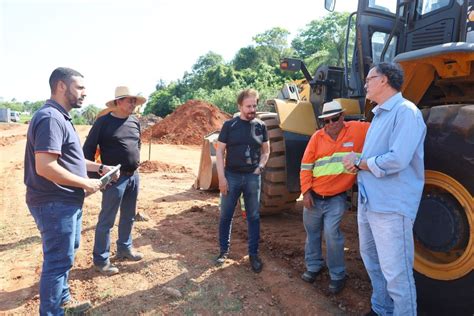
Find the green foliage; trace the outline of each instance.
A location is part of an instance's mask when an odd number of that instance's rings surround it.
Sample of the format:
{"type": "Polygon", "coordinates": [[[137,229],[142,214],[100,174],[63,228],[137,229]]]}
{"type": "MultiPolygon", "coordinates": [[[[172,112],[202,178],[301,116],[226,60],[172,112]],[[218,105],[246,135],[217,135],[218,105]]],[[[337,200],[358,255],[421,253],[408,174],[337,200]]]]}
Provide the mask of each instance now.
{"type": "Polygon", "coordinates": [[[284,49],[288,47],[288,43],[287,39],[290,33],[288,30],[279,27],[275,27],[271,29],[257,35],[252,38],[257,44],[259,46],[267,47],[275,49],[280,54],[284,49]]]}
{"type": "MultiPolygon", "coordinates": [[[[292,46],[299,57],[305,59],[308,68],[315,68],[321,64],[339,66],[343,66],[344,50],[346,32],[349,13],[332,12],[322,19],[311,21],[295,38],[292,42],[292,46]]],[[[351,36],[354,36],[355,31],[351,31],[351,36]]],[[[353,49],[349,49],[350,54],[353,49]]]]}
{"type": "Polygon", "coordinates": [[[81,114],[80,110],[76,109],[72,109],[74,110],[71,110],[70,114],[72,118],[72,121],[74,125],[87,125],[87,121],[86,120],[81,114]]]}
{"type": "Polygon", "coordinates": [[[252,46],[248,46],[243,48],[239,49],[233,60],[232,65],[236,71],[244,70],[249,68],[254,70],[263,60],[260,55],[256,48],[252,46]]]}
{"type": "Polygon", "coordinates": [[[176,107],[182,103],[182,101],[180,98],[173,94],[173,83],[167,88],[158,90],[152,93],[149,98],[148,102],[144,111],[144,114],[152,113],[161,117],[164,117],[173,111],[176,107]]]}
{"type": "Polygon", "coordinates": [[[258,90],[260,94],[259,111],[270,111],[264,100],[275,97],[283,84],[302,77],[301,73],[286,72],[279,69],[279,64],[282,57],[298,56],[313,66],[317,63],[323,62],[332,65],[341,65],[343,61],[343,54],[345,30],[348,14],[334,13],[319,21],[312,21],[292,42],[292,46],[288,45],[289,32],[283,28],[275,27],[253,37],[254,45],[249,45],[238,50],[233,60],[228,63],[218,54],[211,52],[199,57],[190,72],[186,72],[181,79],[167,84],[161,79],[156,86],[156,91],[151,94],[145,109],[144,114],[151,113],[163,117],[170,113],[178,106],[190,99],[199,99],[214,104],[224,111],[230,113],[237,112],[236,96],[242,89],[250,87],[258,90]]]}
{"type": "Polygon", "coordinates": [[[0,102],[0,108],[9,108],[13,111],[23,112],[27,112],[31,114],[33,113],[41,107],[45,102],[46,101],[38,101],[34,102],[26,101],[22,103],[17,101],[14,99],[10,100],[12,101],[0,102]]]}
{"type": "Polygon", "coordinates": [[[97,116],[101,109],[94,105],[90,105],[88,106],[82,110],[81,109],[81,114],[86,124],[91,125],[93,124],[97,116]]]}

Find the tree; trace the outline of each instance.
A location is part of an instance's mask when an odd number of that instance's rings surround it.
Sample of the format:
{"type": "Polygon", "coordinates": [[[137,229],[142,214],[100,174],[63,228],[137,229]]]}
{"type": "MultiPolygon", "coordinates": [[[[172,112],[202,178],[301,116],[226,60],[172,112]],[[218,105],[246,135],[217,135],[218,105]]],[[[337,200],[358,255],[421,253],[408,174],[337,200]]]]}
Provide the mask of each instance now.
{"type": "Polygon", "coordinates": [[[196,63],[192,66],[193,74],[195,75],[199,75],[204,73],[209,69],[218,65],[220,65],[224,63],[223,57],[220,55],[211,51],[206,54],[202,56],[199,57],[196,63]]]}
{"type": "Polygon", "coordinates": [[[161,117],[164,117],[170,113],[179,105],[183,103],[178,97],[174,95],[173,91],[176,84],[172,82],[169,86],[164,89],[158,90],[152,93],[150,96],[144,111],[144,114],[152,113],[161,117]]]}
{"type": "Polygon", "coordinates": [[[92,125],[94,122],[100,110],[97,106],[93,105],[89,105],[81,111],[81,114],[87,124],[92,125]]]}
{"type": "Polygon", "coordinates": [[[288,48],[288,43],[287,38],[290,33],[285,29],[279,27],[275,27],[271,29],[257,35],[253,37],[254,42],[257,44],[256,48],[257,52],[261,59],[265,61],[269,65],[273,66],[278,65],[283,54],[288,48]]]}
{"type": "Polygon", "coordinates": [[[249,68],[255,69],[259,64],[263,62],[263,60],[259,54],[256,48],[252,46],[248,46],[240,49],[235,56],[232,62],[233,67],[237,71],[249,68]]]}
{"type": "Polygon", "coordinates": [[[258,46],[264,46],[272,48],[276,50],[280,55],[284,49],[288,47],[288,43],[287,39],[290,33],[288,30],[279,27],[275,27],[262,33],[260,33],[253,37],[253,39],[258,46]]]}
{"type": "MultiPolygon", "coordinates": [[[[309,67],[315,67],[321,64],[325,64],[337,66],[343,66],[344,49],[347,21],[350,13],[333,12],[319,20],[313,20],[298,34],[292,42],[292,46],[297,53],[299,57],[305,60],[309,67]]],[[[355,32],[351,32],[352,37],[355,32]]]]}

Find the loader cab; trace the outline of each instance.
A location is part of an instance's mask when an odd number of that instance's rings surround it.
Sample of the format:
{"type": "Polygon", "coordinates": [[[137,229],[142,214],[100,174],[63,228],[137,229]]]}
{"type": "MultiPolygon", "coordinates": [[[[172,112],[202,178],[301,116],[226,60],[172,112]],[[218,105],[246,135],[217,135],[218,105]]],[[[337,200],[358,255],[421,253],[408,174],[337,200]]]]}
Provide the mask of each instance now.
{"type": "MultiPolygon", "coordinates": [[[[366,76],[372,65],[382,61],[391,61],[399,54],[441,44],[453,42],[464,42],[470,38],[474,38],[471,18],[474,19],[472,11],[473,0],[416,0],[359,0],[358,9],[350,16],[355,18],[356,31],[355,42],[352,60],[348,60],[345,68],[348,73],[346,77],[346,85],[348,97],[361,99],[365,97],[364,83],[366,76]]],[[[335,0],[325,0],[325,9],[334,9],[335,0]]]]}

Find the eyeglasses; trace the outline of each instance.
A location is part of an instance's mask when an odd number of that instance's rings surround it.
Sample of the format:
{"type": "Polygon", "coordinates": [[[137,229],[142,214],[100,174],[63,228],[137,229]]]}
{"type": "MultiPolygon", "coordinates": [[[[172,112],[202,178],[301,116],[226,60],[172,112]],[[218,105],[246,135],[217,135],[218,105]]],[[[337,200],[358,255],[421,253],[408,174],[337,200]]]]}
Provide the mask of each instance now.
{"type": "Polygon", "coordinates": [[[334,123],[338,121],[340,119],[341,115],[342,114],[340,114],[336,116],[331,118],[327,118],[323,119],[324,124],[330,124],[331,122],[334,123]]]}
{"type": "Polygon", "coordinates": [[[367,77],[365,81],[365,84],[367,84],[373,79],[378,77],[382,77],[380,76],[373,76],[371,77],[367,77]]]}

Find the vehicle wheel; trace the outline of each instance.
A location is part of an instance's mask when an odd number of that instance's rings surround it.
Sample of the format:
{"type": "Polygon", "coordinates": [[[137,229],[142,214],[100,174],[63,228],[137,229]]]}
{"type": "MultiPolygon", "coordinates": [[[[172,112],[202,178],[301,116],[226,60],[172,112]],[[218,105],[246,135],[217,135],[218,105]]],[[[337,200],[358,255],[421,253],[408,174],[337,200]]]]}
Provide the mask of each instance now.
{"type": "Polygon", "coordinates": [[[415,276],[419,303],[422,309],[435,314],[443,313],[456,314],[472,313],[474,309],[474,164],[474,105],[445,105],[423,110],[428,130],[425,142],[425,185],[420,206],[414,226],[415,248],[415,276]]]}
{"type": "Polygon", "coordinates": [[[283,132],[279,126],[278,118],[276,113],[263,113],[258,115],[258,118],[266,123],[270,145],[270,156],[262,176],[260,207],[260,211],[261,215],[278,213],[286,210],[290,210],[294,208],[297,199],[301,193],[292,193],[288,192],[286,184],[286,161],[285,156],[286,154],[283,136],[283,132]]]}

